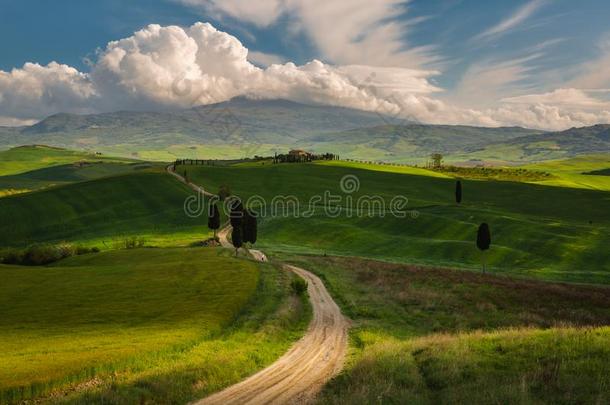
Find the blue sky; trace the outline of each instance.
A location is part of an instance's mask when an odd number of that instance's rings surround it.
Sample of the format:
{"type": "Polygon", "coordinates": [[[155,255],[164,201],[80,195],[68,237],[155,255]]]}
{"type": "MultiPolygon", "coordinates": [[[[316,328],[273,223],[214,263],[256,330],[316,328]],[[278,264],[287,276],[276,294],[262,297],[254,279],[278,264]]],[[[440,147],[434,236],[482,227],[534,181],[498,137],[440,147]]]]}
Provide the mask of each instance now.
{"type": "MultiPolygon", "coordinates": [[[[474,109],[484,116],[478,124],[501,125],[513,123],[504,108],[514,111],[527,106],[533,115],[541,115],[531,107],[538,104],[564,110],[557,120],[556,127],[607,120],[610,75],[600,72],[610,60],[610,2],[603,0],[528,0],[508,1],[438,0],[323,0],[133,0],[129,1],[109,0],[90,1],[74,0],[3,0],[0,6],[0,70],[5,72],[4,83],[0,75],[0,95],[4,94],[4,105],[0,97],[0,124],[39,119],[34,110],[22,115],[17,109],[21,102],[15,91],[23,86],[15,84],[18,78],[6,74],[30,61],[45,67],[52,62],[72,67],[85,76],[91,75],[109,42],[130,37],[150,24],[188,28],[197,22],[208,22],[220,32],[234,36],[249,52],[248,61],[263,69],[270,63],[293,62],[298,68],[315,59],[327,66],[369,66],[384,89],[396,87],[384,100],[399,98],[399,109],[412,118],[429,121],[433,110],[441,111],[447,123],[478,123],[464,111],[474,109]],[[396,83],[397,77],[419,82],[406,90],[396,83]],[[382,70],[390,67],[404,70],[399,73],[382,70]],[[426,105],[427,112],[418,111],[419,105],[426,105]]],[[[98,99],[109,92],[97,83],[84,90],[69,89],[69,93],[77,91],[80,101],[53,100],[55,107],[87,112],[108,109],[98,99]],[[89,102],[92,96],[97,99],[95,106],[89,102]]],[[[356,82],[363,78],[354,76],[353,69],[346,68],[332,73],[356,82]]],[[[552,127],[548,117],[538,117],[532,126],[552,127]]],[[[328,96],[328,104],[342,104],[346,96],[340,94],[336,97],[328,96]]],[[[323,95],[317,94],[298,100],[324,103],[323,95]]],[[[352,101],[345,105],[367,108],[372,103],[352,101]]],[[[312,92],[298,89],[287,91],[288,95],[312,92]]],[[[156,99],[140,103],[145,108],[157,103],[156,99]]],[[[46,104],[39,115],[55,111],[46,104]]],[[[52,96],[66,93],[55,88],[52,96]]],[[[524,125],[529,123],[513,119],[515,124],[524,125]]]]}

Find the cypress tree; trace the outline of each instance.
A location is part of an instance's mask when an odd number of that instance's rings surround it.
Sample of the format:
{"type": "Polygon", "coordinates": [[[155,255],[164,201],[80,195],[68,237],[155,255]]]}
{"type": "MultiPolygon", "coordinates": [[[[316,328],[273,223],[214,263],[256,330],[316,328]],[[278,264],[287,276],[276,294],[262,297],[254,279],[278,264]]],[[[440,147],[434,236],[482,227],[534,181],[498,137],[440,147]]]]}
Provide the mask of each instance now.
{"type": "Polygon", "coordinates": [[[243,219],[243,206],[241,202],[237,197],[231,203],[230,221],[231,225],[234,229],[237,228],[241,228],[243,219]]]}
{"type": "Polygon", "coordinates": [[[240,227],[234,227],[232,231],[232,243],[235,248],[236,256],[238,255],[238,250],[243,244],[243,237],[242,228],[240,227]]]}
{"type": "Polygon", "coordinates": [[[213,230],[215,240],[217,237],[217,230],[219,229],[220,225],[220,216],[218,208],[216,202],[209,207],[208,226],[209,229],[213,230]]]}
{"type": "Polygon", "coordinates": [[[257,239],[257,220],[256,216],[252,214],[249,210],[244,210],[243,227],[243,242],[246,243],[255,244],[257,239]]]}
{"type": "Polygon", "coordinates": [[[483,272],[486,272],[485,253],[489,249],[491,244],[491,238],[489,225],[487,223],[483,223],[478,227],[477,239],[476,244],[478,248],[482,252],[482,256],[483,272]]]}
{"type": "Polygon", "coordinates": [[[460,180],[459,179],[456,183],[455,195],[456,203],[459,204],[461,203],[462,199],[462,185],[460,180]]]}

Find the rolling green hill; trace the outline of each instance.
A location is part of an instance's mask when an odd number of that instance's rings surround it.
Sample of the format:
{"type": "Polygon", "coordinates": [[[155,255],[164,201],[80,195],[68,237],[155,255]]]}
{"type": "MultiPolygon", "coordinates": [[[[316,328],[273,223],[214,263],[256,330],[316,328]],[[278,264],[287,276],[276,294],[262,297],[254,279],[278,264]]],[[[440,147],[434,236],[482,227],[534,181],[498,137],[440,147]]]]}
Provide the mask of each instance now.
{"type": "Polygon", "coordinates": [[[13,148],[5,151],[0,151],[0,176],[6,176],[18,174],[49,167],[75,163],[83,161],[91,162],[120,163],[134,163],[135,161],[122,158],[116,158],[97,155],[90,153],[70,150],[42,145],[28,145],[13,148]]]}
{"type": "Polygon", "coordinates": [[[0,403],[18,403],[33,398],[65,403],[185,403],[236,382],[276,359],[299,337],[307,321],[308,309],[289,293],[290,276],[272,267],[233,258],[217,249],[138,249],[107,252],[70,258],[48,267],[0,266],[0,403]]]}
{"type": "Polygon", "coordinates": [[[84,182],[25,194],[0,198],[0,210],[3,214],[3,220],[0,224],[0,246],[23,246],[37,242],[79,241],[95,244],[100,248],[110,248],[130,236],[140,237],[153,244],[177,244],[191,242],[207,237],[209,233],[204,219],[190,218],[184,213],[184,201],[191,193],[189,189],[164,172],[152,173],[137,173],[84,182]]]}
{"type": "Polygon", "coordinates": [[[454,179],[367,170],[350,166],[342,168],[339,162],[333,165],[313,164],[292,164],[243,167],[220,167],[186,166],[189,178],[214,192],[223,184],[229,185],[232,191],[245,200],[257,194],[267,202],[265,217],[261,219],[259,244],[267,250],[322,253],[379,258],[384,260],[475,269],[480,268],[480,254],[474,244],[477,226],[483,222],[489,222],[492,231],[493,247],[488,258],[494,272],[524,275],[548,279],[594,283],[610,283],[610,257],[606,247],[610,241],[609,192],[509,182],[485,181],[463,181],[464,201],[460,207],[454,203],[454,179]],[[397,218],[391,215],[369,217],[353,210],[361,196],[379,196],[388,204],[398,194],[409,199],[405,218],[397,218]],[[288,215],[271,215],[272,199],[278,195],[285,202],[285,196],[293,196],[299,201],[301,215],[296,217],[289,210],[288,215]],[[310,197],[324,195],[326,191],[342,199],[329,205],[342,207],[340,214],[326,215],[323,201],[315,201],[315,210],[309,210],[310,197]],[[345,194],[338,186],[345,175],[354,175],[359,179],[360,189],[351,195],[351,211],[345,194]]]}

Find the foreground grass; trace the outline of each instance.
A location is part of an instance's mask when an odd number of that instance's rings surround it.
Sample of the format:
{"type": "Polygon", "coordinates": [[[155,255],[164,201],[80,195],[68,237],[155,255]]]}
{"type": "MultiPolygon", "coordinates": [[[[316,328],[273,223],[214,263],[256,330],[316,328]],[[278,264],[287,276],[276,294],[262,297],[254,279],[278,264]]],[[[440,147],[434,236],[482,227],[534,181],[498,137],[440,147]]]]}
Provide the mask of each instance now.
{"type": "Polygon", "coordinates": [[[610,338],[610,327],[581,329],[555,328],[546,330],[520,329],[484,333],[480,332],[454,335],[436,335],[408,341],[385,339],[367,349],[349,371],[331,383],[320,399],[320,403],[338,404],[375,403],[417,404],[450,403],[472,404],[525,403],[569,404],[580,403],[607,403],[610,399],[610,348],[607,343],[610,338]]]}
{"type": "Polygon", "coordinates": [[[323,278],[332,295],[352,322],[350,352],[346,370],[326,387],[320,398],[321,403],[598,403],[607,403],[610,383],[610,348],[607,344],[610,332],[610,303],[609,288],[549,283],[445,269],[409,266],[352,258],[283,255],[282,259],[308,268],[323,278]]]}
{"type": "Polygon", "coordinates": [[[131,251],[116,251],[71,258],[50,267],[36,268],[0,266],[3,282],[0,287],[1,315],[0,344],[3,348],[0,358],[0,402],[10,402],[30,398],[42,398],[49,402],[90,403],[131,403],[140,402],[169,403],[184,402],[217,390],[254,372],[279,357],[302,332],[307,320],[308,307],[290,295],[288,275],[272,267],[230,258],[222,249],[140,249],[131,251]]]}

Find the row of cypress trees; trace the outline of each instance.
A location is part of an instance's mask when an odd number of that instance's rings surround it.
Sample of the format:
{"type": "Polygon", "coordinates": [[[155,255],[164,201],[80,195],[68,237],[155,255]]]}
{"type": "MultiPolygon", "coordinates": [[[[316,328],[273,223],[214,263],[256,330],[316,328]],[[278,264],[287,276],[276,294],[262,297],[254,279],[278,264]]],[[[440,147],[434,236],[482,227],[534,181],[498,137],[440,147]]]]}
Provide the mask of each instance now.
{"type": "MultiPolygon", "coordinates": [[[[249,210],[244,208],[240,200],[236,198],[231,204],[230,219],[230,223],[232,227],[232,243],[236,250],[236,256],[239,248],[246,244],[255,244],[257,239],[257,217],[249,210]]],[[[214,239],[217,239],[217,232],[220,227],[220,213],[216,203],[214,203],[209,207],[208,224],[208,228],[214,231],[214,239]]]]}
{"type": "MultiPolygon", "coordinates": [[[[256,243],[257,239],[257,218],[252,211],[245,209],[239,199],[235,199],[231,204],[230,219],[230,223],[232,227],[232,243],[236,250],[236,256],[239,250],[244,244],[248,244],[252,245],[256,243]]],[[[217,239],[217,232],[220,227],[220,214],[216,202],[210,206],[208,218],[208,228],[214,231],[214,238],[217,239]]]]}

